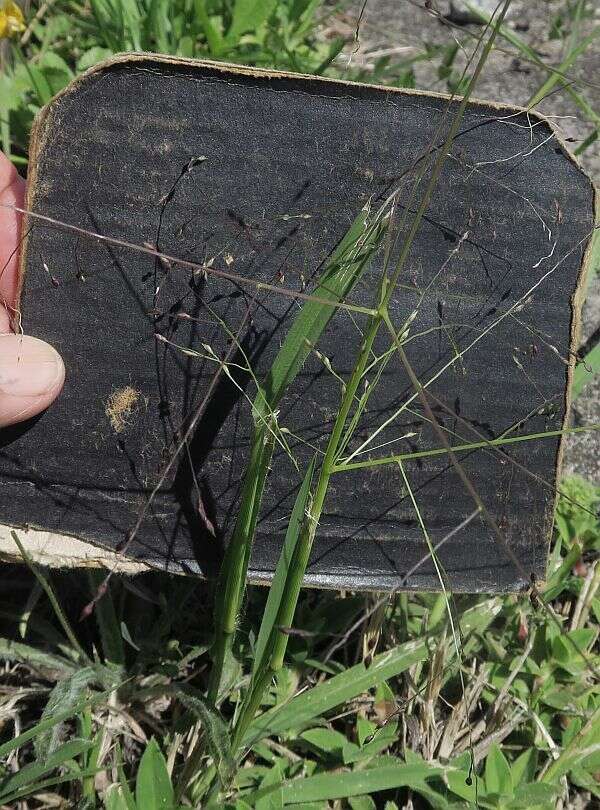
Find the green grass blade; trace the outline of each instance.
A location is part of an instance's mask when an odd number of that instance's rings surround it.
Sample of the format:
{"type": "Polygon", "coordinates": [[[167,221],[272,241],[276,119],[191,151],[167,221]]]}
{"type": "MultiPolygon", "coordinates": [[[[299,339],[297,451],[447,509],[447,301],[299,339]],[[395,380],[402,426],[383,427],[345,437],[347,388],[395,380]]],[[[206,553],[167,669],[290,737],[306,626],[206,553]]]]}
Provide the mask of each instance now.
{"type": "Polygon", "coordinates": [[[339,773],[339,772],[320,774],[313,777],[294,779],[282,785],[283,804],[290,804],[333,800],[355,796],[368,795],[386,790],[391,790],[403,787],[412,787],[417,790],[426,777],[433,777],[443,773],[443,769],[434,767],[427,764],[405,764],[400,759],[397,764],[339,773]]]}
{"type": "Polygon", "coordinates": [[[587,49],[600,34],[600,25],[592,30],[590,34],[582,40],[579,44],[572,48],[557,69],[560,72],[552,72],[537,92],[533,95],[529,101],[529,106],[533,107],[543,100],[558,83],[564,83],[564,78],[559,74],[564,74],[574,63],[579,56],[587,50],[587,49]]]}
{"type": "Polygon", "coordinates": [[[577,364],[573,376],[573,380],[571,392],[573,399],[577,398],[585,387],[593,378],[596,374],[600,373],[600,342],[577,364]]]}
{"type": "MultiPolygon", "coordinates": [[[[33,794],[43,794],[47,788],[52,788],[58,785],[62,785],[72,782],[80,783],[83,779],[95,777],[97,772],[91,771],[81,771],[78,769],[65,769],[62,768],[64,775],[54,776],[19,789],[10,794],[3,797],[3,808],[9,807],[13,808],[18,800],[25,798],[33,794]]],[[[88,810],[89,805],[79,805],[84,810],[88,810]]]]}
{"type": "MultiPolygon", "coordinates": [[[[552,78],[552,84],[545,83],[531,98],[530,107],[535,103],[535,99],[539,100],[544,97],[557,82],[563,85],[565,90],[581,110],[584,116],[596,125],[600,124],[600,117],[581,94],[574,89],[568,78],[561,75],[565,67],[564,64],[556,68],[547,65],[540,57],[537,52],[507,26],[500,26],[499,31],[500,36],[515,47],[528,61],[538,66],[548,74],[548,83],[552,78]]],[[[489,23],[491,17],[472,4],[466,3],[467,9],[485,23],[489,23]]],[[[594,33],[592,39],[598,34],[594,33]]],[[[589,42],[583,49],[589,46],[589,42]]],[[[578,56],[579,52],[574,57],[578,56]]]]}
{"type": "MultiPolygon", "coordinates": [[[[317,298],[331,300],[332,305],[343,301],[353,288],[368,266],[384,232],[384,225],[380,220],[370,224],[368,208],[364,208],[358,215],[329,259],[318,284],[313,293],[317,298]]],[[[276,408],[284,392],[297,375],[306,359],[319,339],[335,311],[335,307],[316,301],[308,301],[295,319],[275,359],[264,384],[264,396],[271,410],[276,408]]],[[[260,394],[255,405],[261,407],[260,394]]]]}
{"type": "Polygon", "coordinates": [[[19,622],[19,634],[22,639],[26,638],[28,625],[31,616],[43,591],[39,582],[36,581],[27,599],[26,605],[24,606],[21,618],[19,622]]]}
{"type": "MultiPolygon", "coordinates": [[[[470,452],[484,448],[500,447],[525,442],[553,438],[562,435],[568,435],[600,430],[600,425],[594,424],[580,427],[515,436],[502,436],[496,439],[453,445],[449,448],[453,453],[460,452],[470,452]]],[[[361,462],[340,463],[333,468],[332,473],[340,473],[357,469],[373,467],[447,454],[449,450],[445,447],[418,451],[376,458],[361,462]]]]}
{"type": "Polygon", "coordinates": [[[336,310],[336,304],[345,299],[369,265],[384,232],[385,220],[377,218],[370,222],[368,205],[357,216],[327,262],[314,293],[321,301],[310,300],[304,304],[286,336],[263,385],[254,402],[255,428],[249,464],[245,472],[238,519],[224,559],[215,609],[217,632],[213,655],[214,663],[209,694],[213,701],[217,699],[222,668],[229,637],[234,632],[246,578],[248,561],[258,519],[264,486],[271,459],[273,443],[265,426],[270,424],[278,404],[286,389],[296,377],[312,349],[319,339],[336,310]],[[332,302],[330,307],[323,299],[332,302]]]}
{"type": "Polygon", "coordinates": [[[540,781],[552,784],[560,779],[564,775],[584,761],[588,757],[600,753],[600,708],[596,708],[588,721],[581,730],[562,751],[558,757],[550,765],[540,781]]]}
{"type": "Polygon", "coordinates": [[[267,651],[267,645],[277,618],[283,600],[285,596],[285,586],[287,574],[299,536],[308,501],[312,479],[316,463],[316,457],[311,461],[297,496],[292,512],[281,552],[269,592],[255,648],[254,655],[253,673],[259,672],[268,664],[265,659],[267,651]]]}
{"type": "Polygon", "coordinates": [[[239,603],[244,586],[250,550],[250,540],[253,536],[258,518],[258,512],[271,458],[275,432],[265,429],[258,429],[255,433],[250,459],[245,473],[238,516],[232,537],[227,549],[222,567],[222,585],[219,589],[217,596],[216,616],[217,624],[227,633],[234,632],[239,603]]]}
{"type": "Polygon", "coordinates": [[[425,779],[442,775],[445,769],[422,762],[408,764],[399,759],[396,764],[389,764],[370,768],[322,773],[308,777],[303,777],[270,785],[263,789],[244,797],[249,806],[269,806],[268,798],[279,794],[280,806],[291,805],[312,806],[308,803],[330,801],[358,796],[370,796],[381,791],[394,790],[403,787],[410,787],[419,792],[426,788],[425,779]]]}
{"type": "MultiPolygon", "coordinates": [[[[98,666],[81,667],[69,677],[58,682],[51,691],[42,714],[42,720],[51,719],[62,715],[64,711],[73,711],[81,702],[82,697],[90,686],[98,682],[106,676],[98,666]]],[[[34,741],[34,745],[37,757],[42,760],[47,758],[57,747],[60,740],[61,728],[61,722],[59,721],[46,731],[39,734],[34,741]]]]}
{"type": "Polygon", "coordinates": [[[124,770],[121,746],[117,743],[115,750],[115,757],[117,773],[119,780],[119,786],[124,805],[125,805],[125,810],[136,810],[135,800],[132,792],[129,786],[124,770]]]}
{"type": "Polygon", "coordinates": [[[3,781],[0,787],[0,802],[5,803],[10,795],[29,784],[35,789],[35,784],[41,777],[59,767],[69,760],[78,756],[83,752],[88,751],[94,744],[88,740],[71,740],[61,746],[52,754],[42,761],[37,761],[23,767],[17,773],[3,781]]]}
{"type": "MultiPolygon", "coordinates": [[[[250,746],[259,739],[297,728],[399,674],[414,664],[427,658],[429,654],[428,638],[424,637],[400,645],[375,657],[369,668],[361,663],[335,676],[294,698],[282,708],[276,707],[259,716],[249,728],[244,741],[244,746],[250,746]]],[[[461,628],[464,637],[473,632],[482,632],[493,620],[502,608],[498,600],[488,600],[465,612],[461,618],[461,628]]]]}
{"type": "Polygon", "coordinates": [[[241,36],[250,31],[255,31],[266,22],[277,6],[277,0],[235,0],[232,15],[232,22],[225,38],[226,46],[231,47],[237,45],[241,36]]]}
{"type": "Polygon", "coordinates": [[[156,740],[152,737],[146,747],[141,758],[136,780],[136,806],[145,810],[170,810],[174,805],[174,793],[165,758],[156,740]]]}
{"type": "Polygon", "coordinates": [[[77,667],[74,663],[54,654],[44,652],[32,646],[0,637],[0,660],[22,663],[46,675],[52,673],[54,677],[66,677],[72,674],[77,667]]]}
{"type": "Polygon", "coordinates": [[[599,136],[599,131],[597,127],[580,143],[574,151],[575,156],[580,156],[584,152],[597,141],[599,136]]]}
{"type": "Polygon", "coordinates": [[[194,7],[196,17],[200,24],[207,42],[211,57],[217,58],[222,54],[225,49],[225,44],[222,36],[218,29],[213,25],[206,8],[206,0],[195,0],[194,7]]]}
{"type": "MultiPolygon", "coordinates": [[[[125,666],[125,654],[120,624],[117,618],[113,600],[113,594],[109,583],[105,593],[96,601],[94,612],[101,638],[105,661],[120,666],[125,666]]],[[[88,571],[88,577],[92,597],[96,596],[98,588],[102,587],[105,579],[105,572],[98,570],[88,571]]]]}
{"type": "Polygon", "coordinates": [[[70,625],[49,582],[39,569],[21,543],[15,531],[11,531],[11,535],[19,550],[24,560],[45,592],[69,642],[77,653],[82,661],[89,662],[89,657],[84,651],[70,625]]]}

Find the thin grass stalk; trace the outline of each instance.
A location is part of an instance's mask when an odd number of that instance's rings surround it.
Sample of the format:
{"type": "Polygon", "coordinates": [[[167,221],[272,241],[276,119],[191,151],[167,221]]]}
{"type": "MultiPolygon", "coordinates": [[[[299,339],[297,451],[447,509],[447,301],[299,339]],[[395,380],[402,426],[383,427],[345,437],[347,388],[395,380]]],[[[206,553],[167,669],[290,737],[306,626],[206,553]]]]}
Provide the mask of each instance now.
{"type": "Polygon", "coordinates": [[[268,445],[264,429],[256,421],[256,415],[264,422],[267,414],[275,421],[275,410],[286,388],[293,380],[335,311],[335,306],[352,288],[368,264],[385,226],[386,220],[383,210],[370,222],[368,205],[360,213],[332,255],[317,291],[331,297],[326,308],[314,302],[302,309],[285,339],[263,387],[259,387],[253,410],[255,421],[250,461],[245,472],[240,512],[222,567],[216,599],[213,659],[209,688],[209,700],[217,702],[228,649],[230,649],[244,593],[250,552],[256,528],[266,476],[272,455],[273,444],[268,445]]]}
{"type": "MultiPolygon", "coordinates": [[[[563,74],[571,67],[576,60],[600,34],[600,26],[598,26],[586,37],[577,45],[571,49],[559,66],[558,70],[563,74]]],[[[544,83],[528,102],[528,107],[533,107],[539,103],[550,91],[554,86],[560,82],[566,82],[555,73],[550,75],[544,83]]],[[[597,116],[595,116],[597,122],[597,116]]]]}
{"type": "MultiPolygon", "coordinates": [[[[402,248],[395,268],[390,278],[384,273],[381,283],[377,314],[372,317],[356,363],[345,391],[339,411],[330,436],[312,501],[290,564],[284,595],[276,626],[286,628],[292,624],[300,591],[319,522],[347,420],[365,369],[368,363],[373,345],[382,323],[389,319],[388,306],[424,214],[428,208],[442,169],[463,117],[469,98],[492,48],[498,30],[508,10],[511,0],[505,0],[502,9],[482,52],[465,94],[462,99],[443,146],[439,151],[422,199],[402,248]]],[[[276,672],[282,667],[289,635],[276,627],[269,667],[272,672],[276,672]]],[[[254,704],[259,707],[262,695],[253,694],[248,706],[248,713],[254,704]]],[[[234,734],[234,739],[241,740],[239,721],[234,734]]],[[[266,677],[261,680],[265,689],[268,682],[266,677]]],[[[252,719],[248,720],[244,714],[244,724],[252,719]]]]}
{"type": "MultiPolygon", "coordinates": [[[[122,636],[110,588],[107,588],[103,598],[97,602],[95,614],[102,642],[104,657],[107,662],[121,667],[125,666],[126,660],[122,636]]],[[[101,571],[93,570],[88,572],[88,579],[92,595],[94,595],[102,584],[103,577],[101,571]]]]}
{"type": "MultiPolygon", "coordinates": [[[[471,757],[471,773],[474,768],[473,746],[471,736],[471,726],[469,722],[469,716],[470,708],[466,692],[463,669],[462,648],[462,637],[458,615],[455,616],[455,608],[452,594],[447,584],[447,576],[431,540],[413,491],[407,476],[402,462],[398,462],[401,474],[415,512],[431,558],[434,564],[437,576],[440,583],[450,626],[458,663],[458,669],[465,708],[465,717],[467,721],[469,738],[469,745],[471,757]]],[[[478,512],[482,511],[482,507],[478,504],[478,512]]],[[[475,783],[477,791],[477,780],[475,783]]]]}
{"type": "MultiPolygon", "coordinates": [[[[338,447],[349,412],[376,336],[387,315],[387,308],[421,222],[430,202],[433,191],[436,186],[447,155],[461,123],[469,98],[492,48],[497,31],[503,20],[511,1],[505,0],[503,8],[482,53],[450,129],[443,147],[438,154],[422,200],[403,246],[395,269],[390,279],[383,277],[381,291],[381,302],[378,313],[373,319],[362,346],[360,354],[347,388],[330,438],[315,492],[313,502],[290,569],[289,587],[286,591],[289,597],[283,608],[281,625],[288,626],[292,621],[301,585],[324,504],[330,478],[334,469],[338,447]]],[[[272,659],[272,667],[276,669],[281,666],[287,643],[287,634],[279,633],[272,659]]]]}
{"type": "Polygon", "coordinates": [[[260,502],[274,441],[274,432],[259,429],[258,441],[254,441],[248,467],[254,474],[245,476],[241,497],[243,508],[248,507],[238,519],[234,532],[227,549],[222,565],[225,576],[220,579],[219,586],[223,589],[216,601],[215,628],[216,632],[213,650],[213,664],[210,677],[208,697],[213,704],[218,701],[219,689],[227,655],[231,647],[244,588],[251,547],[246,538],[252,535],[257,516],[256,512],[257,506],[260,502]]]}
{"type": "MultiPolygon", "coordinates": [[[[537,98],[538,104],[558,82],[586,117],[597,127],[600,122],[600,117],[587,101],[583,95],[575,90],[573,86],[578,84],[597,89],[598,85],[580,78],[572,78],[567,76],[564,71],[564,63],[557,67],[548,64],[529,46],[516,34],[508,28],[503,26],[498,34],[518,50],[520,59],[543,70],[550,78],[554,77],[555,81],[549,84],[545,81],[540,89],[532,95],[531,99],[537,98]]],[[[490,17],[480,9],[467,3],[469,10],[483,22],[489,22],[490,17]]],[[[502,48],[498,49],[511,57],[513,52],[502,48]]],[[[463,30],[469,36],[476,36],[470,32],[463,30]]],[[[451,28],[455,26],[445,21],[451,28]]],[[[530,100],[527,105],[533,106],[530,100]]],[[[577,53],[575,59],[581,54],[577,53]]]]}
{"type": "Polygon", "coordinates": [[[79,657],[81,662],[86,664],[90,663],[90,658],[80,644],[69,622],[62,609],[50,584],[40,571],[35,563],[20,541],[16,532],[12,530],[11,535],[19,550],[24,560],[32,572],[47,596],[58,620],[69,642],[79,657]]]}
{"type": "Polygon", "coordinates": [[[522,435],[510,437],[504,437],[476,442],[453,445],[449,448],[443,447],[426,450],[403,453],[358,462],[342,463],[338,464],[331,472],[336,473],[368,468],[396,463],[400,461],[407,461],[448,454],[450,452],[467,452],[488,447],[493,448],[519,443],[566,435],[578,434],[591,431],[600,430],[600,424],[591,425],[522,435]]]}
{"type": "Polygon", "coordinates": [[[268,687],[277,673],[281,669],[281,665],[277,668],[272,659],[267,667],[264,668],[257,676],[256,681],[249,698],[244,705],[236,723],[232,739],[232,750],[236,751],[239,749],[247,731],[256,713],[260,707],[263,697],[268,687]]]}
{"type": "MultiPolygon", "coordinates": [[[[245,499],[250,498],[251,505],[249,522],[243,511],[242,522],[238,521],[223,568],[225,585],[217,595],[216,636],[213,654],[213,666],[210,679],[209,696],[212,701],[217,700],[223,668],[235,629],[245,583],[250,546],[254,535],[262,493],[262,485],[256,486],[256,470],[251,461],[248,470],[250,480],[247,487],[244,481],[242,509],[250,506],[245,499]]],[[[391,284],[385,277],[394,239],[390,237],[387,242],[384,264],[384,273],[379,302],[386,306],[390,298],[422,216],[428,205],[427,192],[427,198],[413,223],[409,237],[408,248],[398,263],[391,284]]],[[[442,151],[438,153],[433,172],[427,187],[429,194],[435,185],[443,162],[457,131],[460,121],[455,121],[455,128],[451,128],[442,151]]],[[[268,379],[266,387],[266,394],[258,398],[259,406],[265,404],[274,408],[282,392],[274,392],[268,379]]],[[[411,201],[426,173],[432,152],[426,154],[424,162],[411,193],[411,201]]],[[[368,358],[381,321],[377,310],[377,322],[370,337],[366,342],[368,346],[364,356],[368,358]]],[[[365,362],[353,388],[353,392],[347,401],[350,405],[364,371],[365,362]]],[[[410,205],[406,205],[399,231],[401,231],[409,214],[410,205]]],[[[458,115],[462,116],[469,94],[460,102],[458,115]]],[[[255,434],[253,448],[262,441],[262,433],[255,434]]],[[[262,465],[261,475],[265,475],[269,457],[262,454],[263,460],[267,459],[267,463],[262,465]]],[[[393,210],[394,195],[383,205],[382,212],[391,200],[393,210]]],[[[348,233],[341,244],[348,243],[348,233]]],[[[476,70],[472,81],[476,81],[478,74],[476,70]]],[[[307,563],[300,561],[303,569],[307,563]]],[[[276,668],[281,665],[275,660],[276,668]]],[[[363,243],[367,241],[363,234],[363,243]]],[[[280,637],[278,644],[283,643],[280,637]]]]}

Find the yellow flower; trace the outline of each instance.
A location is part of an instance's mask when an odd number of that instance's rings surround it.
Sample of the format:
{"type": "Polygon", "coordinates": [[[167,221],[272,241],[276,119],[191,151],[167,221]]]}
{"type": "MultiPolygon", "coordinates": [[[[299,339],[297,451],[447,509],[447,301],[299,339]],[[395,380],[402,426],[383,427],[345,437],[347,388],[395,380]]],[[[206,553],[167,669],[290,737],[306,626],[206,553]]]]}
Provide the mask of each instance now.
{"type": "Polygon", "coordinates": [[[21,10],[17,4],[11,0],[0,0],[0,39],[12,37],[25,30],[24,18],[21,10]]]}

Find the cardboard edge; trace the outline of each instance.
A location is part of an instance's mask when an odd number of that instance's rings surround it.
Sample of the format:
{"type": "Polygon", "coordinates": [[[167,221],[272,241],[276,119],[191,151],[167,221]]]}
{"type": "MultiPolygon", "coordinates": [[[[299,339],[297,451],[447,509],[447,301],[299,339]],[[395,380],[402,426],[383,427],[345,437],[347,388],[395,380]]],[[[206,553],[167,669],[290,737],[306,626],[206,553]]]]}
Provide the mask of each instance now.
{"type": "MultiPolygon", "coordinates": [[[[570,339],[567,372],[567,381],[564,400],[564,416],[561,430],[568,428],[573,404],[572,389],[573,376],[577,362],[577,354],[581,341],[582,319],[582,312],[585,301],[588,284],[588,277],[591,270],[591,262],[595,229],[600,227],[600,191],[589,176],[581,167],[575,156],[571,156],[591,185],[593,211],[592,220],[592,226],[581,262],[576,288],[570,300],[571,318],[570,339]]],[[[564,459],[567,434],[563,433],[560,437],[557,453],[556,470],[557,485],[555,489],[552,514],[552,528],[554,527],[556,508],[560,494],[559,486],[564,459]]]]}
{"type": "MultiPolygon", "coordinates": [[[[438,92],[395,87],[257,67],[252,67],[206,59],[195,59],[144,52],[124,52],[110,57],[96,64],[74,79],[39,111],[34,120],[30,136],[29,167],[25,207],[27,211],[32,209],[36,194],[39,159],[49,134],[51,122],[59,102],[75,92],[91,77],[116,65],[129,64],[151,60],[160,64],[185,65],[196,68],[207,67],[229,76],[240,75],[254,77],[304,79],[312,82],[377,90],[387,94],[433,98],[456,102],[462,97],[438,92]]],[[[150,563],[135,561],[130,558],[76,537],[30,528],[26,533],[27,548],[35,560],[45,565],[58,568],[93,567],[103,566],[115,571],[134,574],[158,569],[150,563]],[[53,544],[53,553],[46,551],[49,543],[53,544]]],[[[581,310],[585,296],[586,280],[589,271],[593,232],[592,228],[580,267],[576,288],[570,300],[571,316],[569,356],[564,404],[565,408],[562,431],[568,426],[572,402],[571,388],[577,350],[581,332],[581,310]]],[[[537,111],[524,107],[475,98],[468,103],[477,106],[526,114],[538,121],[546,124],[561,147],[565,156],[590,183],[593,207],[593,223],[600,223],[600,194],[552,120],[537,111]]],[[[23,225],[25,236],[21,246],[16,307],[21,308],[21,296],[27,261],[29,218],[25,213],[23,225]]],[[[0,559],[21,560],[10,533],[15,527],[0,525],[0,559]]],[[[566,439],[563,433],[559,439],[555,467],[556,482],[560,480],[566,439]]],[[[549,546],[559,492],[557,485],[547,528],[549,546]]],[[[255,584],[268,584],[260,575],[255,584]]]]}
{"type": "Polygon", "coordinates": [[[105,568],[119,574],[133,575],[154,569],[145,562],[137,561],[111,550],[95,546],[74,536],[68,536],[30,527],[4,525],[0,525],[0,561],[12,563],[23,562],[20,552],[12,536],[14,530],[33,561],[45,567],[62,569],[85,568],[105,568]]]}

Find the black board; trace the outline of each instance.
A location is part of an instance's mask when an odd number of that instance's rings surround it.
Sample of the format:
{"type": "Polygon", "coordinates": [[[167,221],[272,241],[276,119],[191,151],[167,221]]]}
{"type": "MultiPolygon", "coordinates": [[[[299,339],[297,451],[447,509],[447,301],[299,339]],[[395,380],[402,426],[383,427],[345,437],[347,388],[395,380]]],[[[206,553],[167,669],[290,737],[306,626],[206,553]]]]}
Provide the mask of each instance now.
{"type": "MultiPolygon", "coordinates": [[[[367,200],[376,205],[404,178],[414,161],[446,127],[456,109],[445,97],[147,55],[121,56],[88,72],[44,109],[35,126],[28,206],[33,212],[136,245],[156,245],[165,253],[250,277],[309,292],[321,265],[367,200]]],[[[0,524],[50,530],[63,545],[72,535],[96,547],[119,549],[172,448],[174,433],[205,393],[215,363],[194,359],[155,339],[156,330],[178,345],[202,350],[203,342],[219,355],[228,347],[214,312],[233,328],[242,320],[251,287],[180,267],[168,269],[147,255],[31,219],[23,261],[23,324],[26,331],[51,341],[65,357],[68,379],[59,401],[36,421],[0,433],[0,524]],[[115,395],[125,397],[125,421],[113,410],[115,395]],[[200,319],[198,323],[171,317],[180,310],[200,319]]],[[[489,440],[522,422],[513,435],[562,429],[576,320],[575,296],[593,218],[593,188],[543,118],[485,103],[470,103],[433,199],[417,235],[392,311],[398,325],[413,311],[421,289],[427,289],[406,351],[421,381],[433,381],[429,390],[489,440]],[[479,337],[477,344],[458,361],[455,354],[479,337]]],[[[217,530],[213,538],[198,512],[188,457],[183,457],[160,491],[127,556],[170,571],[214,575],[233,524],[248,447],[252,382],[241,371],[234,382],[223,376],[194,435],[190,451],[207,514],[217,530]]],[[[464,467],[521,564],[516,568],[481,518],[474,519],[438,550],[452,586],[459,591],[509,591],[544,576],[560,451],[559,437],[506,446],[505,452],[517,465],[486,448],[460,454],[464,467]]],[[[404,577],[426,554],[422,532],[395,464],[335,475],[305,581],[312,585],[362,589],[440,589],[431,560],[404,577]]],[[[314,354],[279,408],[302,471],[312,450],[293,436],[320,447],[339,405],[340,386],[314,354]]],[[[475,507],[444,454],[405,463],[433,544],[449,534],[475,507]]],[[[301,477],[283,452],[275,451],[250,568],[252,581],[269,581],[301,477]]],[[[266,291],[242,342],[259,378],[265,373],[301,302],[266,291]]],[[[374,448],[410,432],[413,437],[370,452],[372,456],[440,447],[417,401],[371,443],[374,448]]],[[[388,365],[359,429],[366,439],[413,391],[397,360],[388,365]]],[[[340,374],[348,374],[360,340],[361,316],[338,312],[318,347],[340,374]]],[[[371,307],[380,266],[377,261],[350,296],[354,303],[371,307]]],[[[431,402],[454,444],[476,441],[476,435],[431,402]]],[[[399,211],[408,197],[409,183],[399,198],[399,211]]]]}

